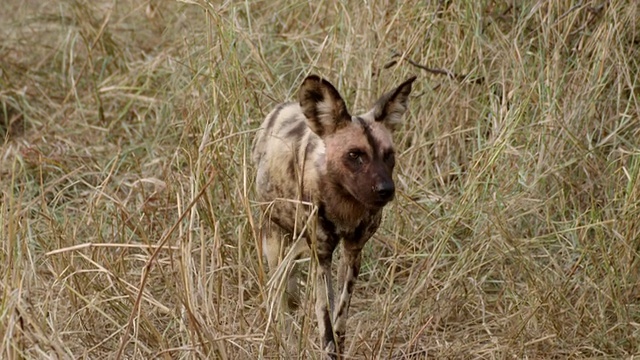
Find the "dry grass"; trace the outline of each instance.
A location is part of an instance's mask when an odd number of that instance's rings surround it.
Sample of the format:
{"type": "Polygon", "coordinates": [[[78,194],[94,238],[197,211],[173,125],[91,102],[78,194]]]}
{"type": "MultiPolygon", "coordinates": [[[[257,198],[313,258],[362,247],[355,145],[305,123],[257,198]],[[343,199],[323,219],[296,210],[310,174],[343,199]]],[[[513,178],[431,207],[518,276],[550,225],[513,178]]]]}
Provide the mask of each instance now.
{"type": "Polygon", "coordinates": [[[640,5],[634,1],[491,1],[311,2],[292,0],[211,3],[200,1],[4,0],[0,14],[0,293],[0,358],[202,358],[241,359],[318,356],[313,311],[299,317],[296,344],[284,342],[281,317],[270,314],[272,299],[256,248],[253,167],[248,160],[253,131],[273,104],[292,97],[305,74],[319,73],[338,85],[352,109],[364,110],[376,96],[410,74],[419,75],[406,124],[397,136],[399,196],[387,209],[383,227],[366,248],[361,278],[354,298],[347,345],[351,357],[360,359],[485,358],[632,358],[640,355],[640,5]],[[417,64],[448,71],[452,77],[422,70],[417,64]]]}

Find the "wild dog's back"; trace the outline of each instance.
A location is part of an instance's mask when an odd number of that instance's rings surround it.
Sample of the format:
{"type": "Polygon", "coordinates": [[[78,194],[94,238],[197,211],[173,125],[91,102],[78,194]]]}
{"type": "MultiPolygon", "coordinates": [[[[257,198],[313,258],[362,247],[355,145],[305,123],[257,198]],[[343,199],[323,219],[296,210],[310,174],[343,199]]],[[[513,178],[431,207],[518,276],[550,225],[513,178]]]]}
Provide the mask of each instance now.
{"type": "MultiPolygon", "coordinates": [[[[319,170],[319,164],[324,154],[324,145],[319,137],[310,130],[299,103],[287,102],[279,105],[267,115],[258,133],[254,144],[253,155],[253,160],[257,167],[256,187],[259,201],[263,202],[263,210],[268,211],[267,215],[271,221],[277,224],[288,232],[293,232],[296,215],[296,204],[299,210],[301,204],[296,201],[309,203],[317,197],[319,170]]],[[[303,211],[298,210],[298,221],[304,221],[303,211]]]]}

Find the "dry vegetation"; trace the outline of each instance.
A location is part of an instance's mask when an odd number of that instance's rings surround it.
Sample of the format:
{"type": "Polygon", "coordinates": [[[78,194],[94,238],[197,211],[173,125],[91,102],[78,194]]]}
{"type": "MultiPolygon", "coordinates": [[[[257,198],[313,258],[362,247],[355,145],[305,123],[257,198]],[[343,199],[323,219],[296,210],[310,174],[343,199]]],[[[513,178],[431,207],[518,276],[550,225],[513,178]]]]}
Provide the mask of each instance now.
{"type": "Polygon", "coordinates": [[[355,1],[351,2],[279,0],[243,2],[95,0],[3,0],[0,15],[0,352],[2,358],[81,358],[244,359],[285,357],[318,358],[318,349],[312,305],[297,317],[295,339],[286,343],[281,318],[271,311],[275,302],[257,251],[252,165],[248,156],[254,131],[271,106],[294,95],[304,75],[317,72],[337,84],[352,110],[364,110],[376,96],[412,73],[418,76],[405,127],[397,134],[399,195],[387,209],[382,228],[367,246],[348,331],[349,356],[360,359],[487,358],[630,358],[640,356],[640,5],[635,1],[355,1]],[[444,75],[418,66],[444,70],[444,75]]]}

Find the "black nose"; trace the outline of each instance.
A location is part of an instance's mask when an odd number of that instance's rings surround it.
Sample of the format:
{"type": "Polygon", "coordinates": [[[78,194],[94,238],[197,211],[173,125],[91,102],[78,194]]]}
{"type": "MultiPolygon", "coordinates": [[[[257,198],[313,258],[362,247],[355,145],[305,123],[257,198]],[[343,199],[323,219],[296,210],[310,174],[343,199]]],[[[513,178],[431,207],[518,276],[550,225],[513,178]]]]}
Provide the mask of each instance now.
{"type": "Polygon", "coordinates": [[[375,185],[373,190],[376,193],[380,200],[390,200],[394,197],[395,187],[393,182],[382,182],[375,185]]]}

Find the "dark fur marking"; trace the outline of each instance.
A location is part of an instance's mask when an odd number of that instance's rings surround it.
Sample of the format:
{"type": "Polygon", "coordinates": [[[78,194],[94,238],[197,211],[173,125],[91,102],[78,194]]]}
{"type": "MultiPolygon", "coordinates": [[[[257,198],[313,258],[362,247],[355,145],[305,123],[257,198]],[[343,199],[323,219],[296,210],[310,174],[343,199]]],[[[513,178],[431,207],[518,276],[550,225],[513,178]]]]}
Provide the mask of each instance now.
{"type": "MultiPolygon", "coordinates": [[[[349,295],[353,294],[353,288],[355,284],[355,281],[348,281],[347,284],[347,291],[349,295]]],[[[353,267],[352,266],[352,270],[354,273],[354,280],[357,278],[358,274],[358,270],[353,267]]]]}
{"type": "Polygon", "coordinates": [[[319,86],[317,86],[311,90],[307,92],[307,96],[305,98],[306,100],[310,100],[315,103],[318,103],[324,101],[324,96],[319,86]]]}
{"type": "Polygon", "coordinates": [[[277,130],[275,131],[276,133],[287,127],[298,120],[296,115],[294,114],[288,118],[282,121],[279,126],[277,130]]]}
{"type": "Polygon", "coordinates": [[[283,108],[292,103],[280,103],[275,109],[272,113],[272,114],[266,122],[267,122],[266,128],[267,132],[272,129],[275,124],[275,119],[277,119],[279,115],[279,114],[283,108]]]}
{"type": "Polygon", "coordinates": [[[293,177],[296,173],[295,168],[295,157],[291,157],[288,162],[287,165],[287,174],[288,174],[293,177]]]}
{"type": "Polygon", "coordinates": [[[287,300],[287,305],[290,309],[294,310],[298,309],[300,304],[300,300],[297,298],[296,294],[292,294],[288,293],[287,300]]]}
{"type": "Polygon", "coordinates": [[[292,138],[291,150],[293,154],[289,159],[287,166],[287,174],[296,180],[298,184],[298,188],[299,192],[296,198],[299,199],[303,196],[299,195],[304,193],[302,185],[304,182],[304,171],[300,167],[301,165],[298,158],[298,150],[300,146],[301,139],[301,135],[298,137],[299,128],[302,128],[302,133],[307,126],[305,122],[300,122],[294,127],[288,130],[286,134],[285,133],[285,138],[292,138]],[[292,134],[297,134],[293,137],[292,134]]]}
{"type": "Polygon", "coordinates": [[[350,233],[340,234],[344,239],[345,241],[352,242],[358,242],[362,239],[365,232],[369,223],[370,222],[364,221],[358,225],[354,231],[350,233]]]}
{"type": "Polygon", "coordinates": [[[334,223],[327,219],[326,212],[326,208],[324,204],[321,204],[318,209],[318,216],[320,224],[322,228],[326,232],[328,236],[334,238],[338,237],[337,233],[336,232],[336,227],[334,223]]]}
{"type": "Polygon", "coordinates": [[[285,135],[286,138],[291,138],[300,139],[308,128],[307,124],[304,122],[300,122],[293,127],[294,128],[289,129],[285,135]]]}
{"type": "Polygon", "coordinates": [[[323,319],[324,323],[328,326],[325,329],[324,337],[325,343],[329,343],[333,341],[334,341],[333,331],[331,319],[328,308],[324,309],[323,319]]]}
{"type": "Polygon", "coordinates": [[[368,142],[372,149],[373,159],[377,159],[379,156],[378,151],[377,151],[379,147],[378,141],[374,138],[369,127],[363,119],[359,117],[356,117],[356,118],[362,126],[363,130],[368,142]]]}
{"type": "Polygon", "coordinates": [[[388,113],[387,112],[388,103],[391,98],[393,94],[391,93],[386,93],[375,103],[374,108],[378,110],[374,115],[374,119],[377,123],[383,120],[387,117],[388,113]]]}
{"type": "Polygon", "coordinates": [[[338,339],[339,349],[338,348],[339,353],[343,353],[344,352],[345,340],[345,333],[343,332],[337,332],[336,335],[338,339]]]}
{"type": "Polygon", "coordinates": [[[357,264],[358,265],[354,265],[352,269],[354,275],[354,279],[357,279],[359,275],[360,267],[360,262],[358,259],[357,264]]]}
{"type": "MultiPolygon", "coordinates": [[[[319,125],[314,126],[314,131],[319,137],[323,137],[324,135],[324,128],[318,124],[319,125]]],[[[320,122],[316,120],[318,117],[317,111],[314,111],[314,114],[312,119],[309,119],[308,117],[308,121],[311,122],[317,123],[320,122]]]]}
{"type": "Polygon", "coordinates": [[[270,221],[271,221],[275,224],[282,229],[287,229],[286,225],[285,227],[284,225],[277,216],[272,216],[270,217],[270,221]]]}

